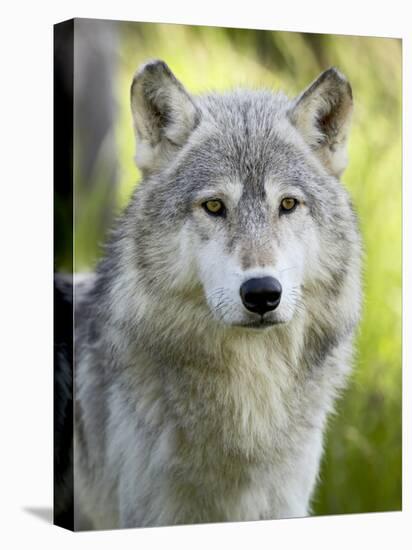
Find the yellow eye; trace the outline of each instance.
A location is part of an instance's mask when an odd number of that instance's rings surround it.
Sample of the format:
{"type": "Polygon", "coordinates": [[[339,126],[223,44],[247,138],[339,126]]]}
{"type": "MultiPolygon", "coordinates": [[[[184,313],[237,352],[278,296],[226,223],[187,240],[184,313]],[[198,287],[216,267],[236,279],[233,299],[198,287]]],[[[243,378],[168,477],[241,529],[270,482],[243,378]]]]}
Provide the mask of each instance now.
{"type": "Polygon", "coordinates": [[[223,216],[225,212],[225,207],[223,203],[219,200],[215,199],[213,200],[209,200],[203,203],[203,207],[206,211],[208,213],[215,216],[223,216]]]}
{"type": "Polygon", "coordinates": [[[286,212],[290,212],[297,206],[298,202],[295,198],[289,197],[285,197],[281,202],[281,211],[286,212]]]}

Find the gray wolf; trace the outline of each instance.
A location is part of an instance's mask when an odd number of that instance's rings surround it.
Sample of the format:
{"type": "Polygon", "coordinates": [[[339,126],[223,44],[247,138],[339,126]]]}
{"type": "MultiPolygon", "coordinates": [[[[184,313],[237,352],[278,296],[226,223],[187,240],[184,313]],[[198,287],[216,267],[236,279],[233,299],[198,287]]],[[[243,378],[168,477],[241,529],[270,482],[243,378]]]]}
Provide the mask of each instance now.
{"type": "Polygon", "coordinates": [[[190,95],[163,61],[151,61],[138,70],[131,87],[131,106],[137,145],[136,161],[144,176],[110,236],[103,257],[94,274],[75,279],[75,397],[74,476],[75,525],[77,529],[130,527],[299,517],[308,515],[318,473],[326,421],[351,369],[352,341],[361,310],[361,242],[351,201],[339,179],[347,163],[346,149],[352,108],[352,90],[346,78],[334,67],[325,71],[300,95],[292,100],[280,92],[240,89],[221,94],[190,95]]]}

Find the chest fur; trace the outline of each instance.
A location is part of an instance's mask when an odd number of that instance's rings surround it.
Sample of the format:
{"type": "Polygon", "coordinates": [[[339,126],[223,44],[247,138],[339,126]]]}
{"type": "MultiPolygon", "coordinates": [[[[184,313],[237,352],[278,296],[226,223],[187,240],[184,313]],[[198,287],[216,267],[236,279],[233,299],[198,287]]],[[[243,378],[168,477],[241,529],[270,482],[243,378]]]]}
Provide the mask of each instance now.
{"type": "Polygon", "coordinates": [[[300,372],[298,366],[289,358],[264,342],[260,345],[252,345],[246,340],[229,348],[218,364],[179,364],[179,375],[169,371],[166,377],[165,391],[168,405],[184,441],[190,449],[200,448],[205,455],[213,453],[213,456],[238,456],[242,459],[261,462],[280,453],[290,442],[294,432],[298,426],[304,404],[302,397],[309,390],[304,373],[300,372]]]}

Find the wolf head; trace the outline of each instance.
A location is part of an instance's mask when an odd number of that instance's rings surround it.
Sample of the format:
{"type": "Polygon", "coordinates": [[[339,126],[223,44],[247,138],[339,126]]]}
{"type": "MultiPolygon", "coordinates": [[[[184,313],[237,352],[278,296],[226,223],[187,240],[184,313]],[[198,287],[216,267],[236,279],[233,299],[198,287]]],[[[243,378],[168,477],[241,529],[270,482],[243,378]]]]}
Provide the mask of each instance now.
{"type": "Polygon", "coordinates": [[[345,286],[352,246],[357,242],[355,222],[348,197],[338,179],[346,165],[346,148],[352,105],[351,87],[343,75],[334,68],[326,70],[300,95],[292,101],[279,92],[238,90],[224,94],[190,96],[163,61],[152,61],[143,66],[132,81],[131,102],[137,145],[136,161],[144,176],[131,203],[128,216],[139,276],[148,293],[160,303],[171,295],[210,313],[211,319],[229,326],[263,327],[290,322],[310,295],[322,287],[331,299],[345,286]]]}

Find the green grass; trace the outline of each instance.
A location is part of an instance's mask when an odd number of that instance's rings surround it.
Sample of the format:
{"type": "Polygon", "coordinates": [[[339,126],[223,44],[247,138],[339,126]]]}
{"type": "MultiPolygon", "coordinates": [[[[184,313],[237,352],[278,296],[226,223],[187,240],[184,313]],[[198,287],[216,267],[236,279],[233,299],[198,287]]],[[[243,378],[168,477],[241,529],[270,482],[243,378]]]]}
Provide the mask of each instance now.
{"type": "MultiPolygon", "coordinates": [[[[191,92],[201,92],[213,89],[221,90],[240,85],[252,87],[282,88],[292,95],[298,93],[325,68],[334,65],[347,75],[353,87],[355,107],[350,145],[350,164],[343,177],[358,212],[364,241],[364,311],[357,341],[357,357],[350,386],[338,404],[336,416],[330,421],[320,483],[315,497],[314,512],[319,514],[397,510],[401,505],[401,42],[393,39],[322,35],[303,35],[298,33],[245,31],[212,28],[146,24],[142,25],[122,24],[118,53],[118,70],[115,82],[118,111],[116,134],[120,172],[118,208],[125,205],[139,176],[133,161],[134,143],[129,104],[129,89],[133,73],[140,64],[150,58],[163,58],[191,92]]],[[[96,195],[92,199],[80,196],[83,207],[77,218],[76,235],[76,269],[90,268],[100,254],[97,244],[104,237],[92,229],[101,199],[96,195]]],[[[99,193],[105,193],[103,177],[99,193]]]]}

